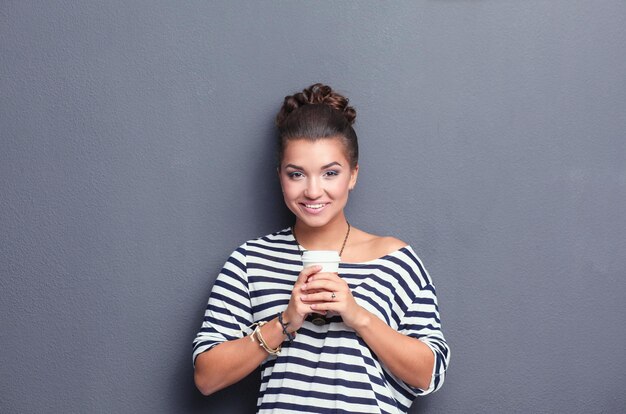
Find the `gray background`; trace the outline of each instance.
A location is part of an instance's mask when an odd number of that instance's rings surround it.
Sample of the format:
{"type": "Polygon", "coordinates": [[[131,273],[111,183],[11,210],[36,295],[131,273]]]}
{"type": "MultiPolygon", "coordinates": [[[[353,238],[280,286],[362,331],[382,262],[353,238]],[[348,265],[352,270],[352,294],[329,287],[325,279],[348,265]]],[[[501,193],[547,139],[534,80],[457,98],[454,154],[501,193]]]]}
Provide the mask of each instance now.
{"type": "Polygon", "coordinates": [[[42,2],[3,0],[0,7],[0,220],[0,273],[0,413],[133,413],[252,412],[255,404],[256,376],[206,399],[194,390],[190,348],[214,279],[230,252],[244,240],[280,229],[292,222],[282,203],[274,169],[273,117],[284,96],[320,80],[349,95],[358,112],[356,127],[362,147],[360,180],[349,204],[348,216],[354,225],[375,233],[394,235],[414,245],[437,284],[445,332],[452,348],[452,362],[444,389],[415,403],[412,413],[510,412],[611,413],[626,411],[626,283],[626,108],[626,4],[622,1],[563,1],[275,2],[140,1],[42,2]]]}

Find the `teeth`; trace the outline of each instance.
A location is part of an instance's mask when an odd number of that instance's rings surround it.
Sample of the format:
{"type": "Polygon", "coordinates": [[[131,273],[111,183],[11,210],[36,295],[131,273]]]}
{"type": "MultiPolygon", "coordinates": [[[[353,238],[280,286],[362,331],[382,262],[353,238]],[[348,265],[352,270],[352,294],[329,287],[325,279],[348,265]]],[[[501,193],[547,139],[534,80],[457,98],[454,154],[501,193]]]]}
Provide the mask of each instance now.
{"type": "Polygon", "coordinates": [[[318,209],[324,207],[324,204],[306,204],[304,205],[308,208],[314,209],[318,209]]]}

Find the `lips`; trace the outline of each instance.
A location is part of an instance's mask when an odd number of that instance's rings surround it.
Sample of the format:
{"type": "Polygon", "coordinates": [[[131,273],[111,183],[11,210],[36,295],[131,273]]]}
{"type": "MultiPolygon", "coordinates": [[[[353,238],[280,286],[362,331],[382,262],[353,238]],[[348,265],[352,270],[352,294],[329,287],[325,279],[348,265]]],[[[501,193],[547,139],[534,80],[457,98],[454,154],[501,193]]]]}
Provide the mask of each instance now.
{"type": "Polygon", "coordinates": [[[318,214],[325,209],[325,207],[330,203],[301,203],[302,209],[306,212],[310,214],[318,214]]]}

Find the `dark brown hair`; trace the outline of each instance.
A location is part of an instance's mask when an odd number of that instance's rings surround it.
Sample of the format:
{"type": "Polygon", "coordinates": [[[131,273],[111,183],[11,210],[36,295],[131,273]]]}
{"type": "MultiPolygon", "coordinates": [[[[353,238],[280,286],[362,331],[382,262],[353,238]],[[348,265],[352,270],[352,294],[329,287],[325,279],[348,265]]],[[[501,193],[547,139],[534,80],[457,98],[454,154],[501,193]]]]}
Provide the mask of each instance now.
{"type": "Polygon", "coordinates": [[[284,97],[284,102],[276,117],[276,125],[279,131],[278,144],[278,162],[280,168],[285,146],[289,140],[304,139],[313,141],[325,138],[339,138],[345,146],[347,158],[351,168],[355,168],[358,163],[358,143],[356,134],[352,126],[356,117],[356,112],[354,108],[348,105],[349,99],[332,90],[329,86],[317,83],[298,93],[284,97]]]}

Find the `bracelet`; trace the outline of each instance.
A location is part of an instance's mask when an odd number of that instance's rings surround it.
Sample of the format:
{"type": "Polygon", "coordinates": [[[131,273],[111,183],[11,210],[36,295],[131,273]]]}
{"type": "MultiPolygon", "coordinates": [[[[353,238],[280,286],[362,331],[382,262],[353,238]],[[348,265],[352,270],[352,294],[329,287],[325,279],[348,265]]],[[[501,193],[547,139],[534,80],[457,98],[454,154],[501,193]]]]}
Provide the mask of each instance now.
{"type": "Polygon", "coordinates": [[[279,312],[277,316],[278,316],[278,320],[282,328],[282,332],[286,335],[290,343],[294,340],[294,335],[291,333],[287,331],[287,326],[288,327],[290,323],[289,322],[285,323],[283,320],[283,313],[279,312]]]}
{"type": "Polygon", "coordinates": [[[251,339],[254,343],[254,336],[256,338],[262,348],[271,355],[275,356],[279,354],[282,348],[280,344],[276,349],[271,349],[263,337],[260,328],[268,323],[266,321],[262,321],[251,325],[253,326],[257,325],[251,335],[251,339]]]}
{"type": "MultiPolygon", "coordinates": [[[[245,331],[245,330],[240,331],[242,332],[243,336],[247,336],[250,338],[251,342],[256,342],[256,340],[254,338],[254,330],[248,334],[245,331]]],[[[258,325],[258,323],[254,323],[247,327],[248,330],[250,330],[258,325]]]]}

